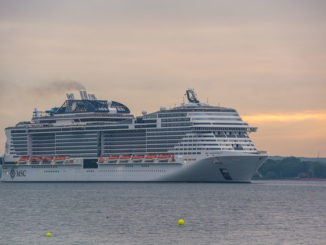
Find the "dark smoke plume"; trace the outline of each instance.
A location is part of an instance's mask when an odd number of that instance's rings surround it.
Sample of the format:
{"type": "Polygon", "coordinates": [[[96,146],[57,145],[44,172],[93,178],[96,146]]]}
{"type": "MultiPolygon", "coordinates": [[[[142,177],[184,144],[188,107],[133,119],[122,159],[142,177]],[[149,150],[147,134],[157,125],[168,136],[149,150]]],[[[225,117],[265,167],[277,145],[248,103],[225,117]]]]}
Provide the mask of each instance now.
{"type": "Polygon", "coordinates": [[[2,107],[3,101],[7,101],[16,98],[20,98],[20,100],[28,100],[38,98],[50,97],[57,96],[64,96],[66,93],[81,90],[85,90],[85,87],[80,83],[76,81],[70,80],[61,80],[43,83],[44,84],[35,84],[31,85],[23,84],[11,81],[10,82],[6,82],[0,78],[0,107],[2,107]]]}
{"type": "Polygon", "coordinates": [[[80,83],[76,81],[55,81],[53,82],[52,82],[32,87],[31,90],[35,93],[42,95],[50,93],[58,94],[63,93],[70,91],[81,90],[85,90],[85,87],[80,83]]]}

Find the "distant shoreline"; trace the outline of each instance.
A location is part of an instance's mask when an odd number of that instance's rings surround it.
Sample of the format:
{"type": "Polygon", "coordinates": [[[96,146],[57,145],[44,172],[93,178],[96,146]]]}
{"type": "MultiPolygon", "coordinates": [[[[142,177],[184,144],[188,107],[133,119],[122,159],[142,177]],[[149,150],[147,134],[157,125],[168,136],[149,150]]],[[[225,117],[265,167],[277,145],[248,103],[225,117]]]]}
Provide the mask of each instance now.
{"type": "Polygon", "coordinates": [[[258,178],[253,178],[252,181],[276,181],[274,180],[283,181],[326,181],[326,178],[285,178],[279,179],[281,178],[275,179],[268,179],[260,178],[256,179],[258,178]]]}
{"type": "Polygon", "coordinates": [[[253,177],[254,180],[286,180],[284,179],[292,180],[309,181],[307,180],[322,181],[326,180],[326,164],[325,159],[315,158],[317,159],[305,158],[289,157],[285,158],[281,157],[270,157],[258,170],[256,174],[253,177]]]}

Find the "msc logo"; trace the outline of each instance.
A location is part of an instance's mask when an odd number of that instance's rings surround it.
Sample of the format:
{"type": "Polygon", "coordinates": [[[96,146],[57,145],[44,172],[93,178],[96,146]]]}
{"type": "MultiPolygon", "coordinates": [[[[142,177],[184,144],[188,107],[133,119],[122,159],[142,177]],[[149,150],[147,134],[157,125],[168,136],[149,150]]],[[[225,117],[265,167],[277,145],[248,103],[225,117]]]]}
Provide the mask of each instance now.
{"type": "Polygon", "coordinates": [[[11,169],[10,173],[10,177],[13,179],[14,178],[16,174],[15,169],[11,169]]]}
{"type": "Polygon", "coordinates": [[[12,168],[10,171],[10,173],[9,173],[11,178],[13,179],[17,176],[18,177],[25,177],[26,175],[26,170],[20,170],[12,168]]]}

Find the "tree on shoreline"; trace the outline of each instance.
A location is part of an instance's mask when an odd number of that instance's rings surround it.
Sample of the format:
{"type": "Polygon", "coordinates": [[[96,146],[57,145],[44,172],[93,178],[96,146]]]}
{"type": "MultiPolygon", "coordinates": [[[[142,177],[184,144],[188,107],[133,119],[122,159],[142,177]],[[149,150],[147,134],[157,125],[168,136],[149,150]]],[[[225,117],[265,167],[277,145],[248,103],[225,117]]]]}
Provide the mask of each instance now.
{"type": "Polygon", "coordinates": [[[294,157],[288,157],[281,160],[277,160],[269,159],[258,169],[258,174],[254,175],[254,179],[285,179],[306,178],[326,178],[326,163],[323,163],[315,161],[303,161],[298,158],[294,157]]]}

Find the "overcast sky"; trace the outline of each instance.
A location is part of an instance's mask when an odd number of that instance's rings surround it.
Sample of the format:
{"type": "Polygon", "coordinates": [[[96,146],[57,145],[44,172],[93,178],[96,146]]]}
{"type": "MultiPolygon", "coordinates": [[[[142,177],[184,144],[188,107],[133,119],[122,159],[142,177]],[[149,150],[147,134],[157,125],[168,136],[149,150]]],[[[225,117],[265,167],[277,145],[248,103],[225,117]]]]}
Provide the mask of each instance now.
{"type": "Polygon", "coordinates": [[[53,106],[59,106],[65,101],[65,92],[79,90],[76,81],[86,87],[89,92],[96,94],[98,98],[116,100],[125,104],[138,116],[143,108],[149,112],[157,110],[161,105],[172,106],[181,102],[186,88],[193,87],[202,101],[237,109],[241,116],[251,124],[259,126],[259,131],[251,135],[257,148],[268,151],[270,155],[326,156],[326,1],[274,1],[252,0],[226,1],[192,0],[176,1],[163,0],[71,1],[22,1],[0,0],[0,152],[3,153],[5,140],[4,128],[20,121],[30,121],[34,107],[44,111],[53,106]]]}

